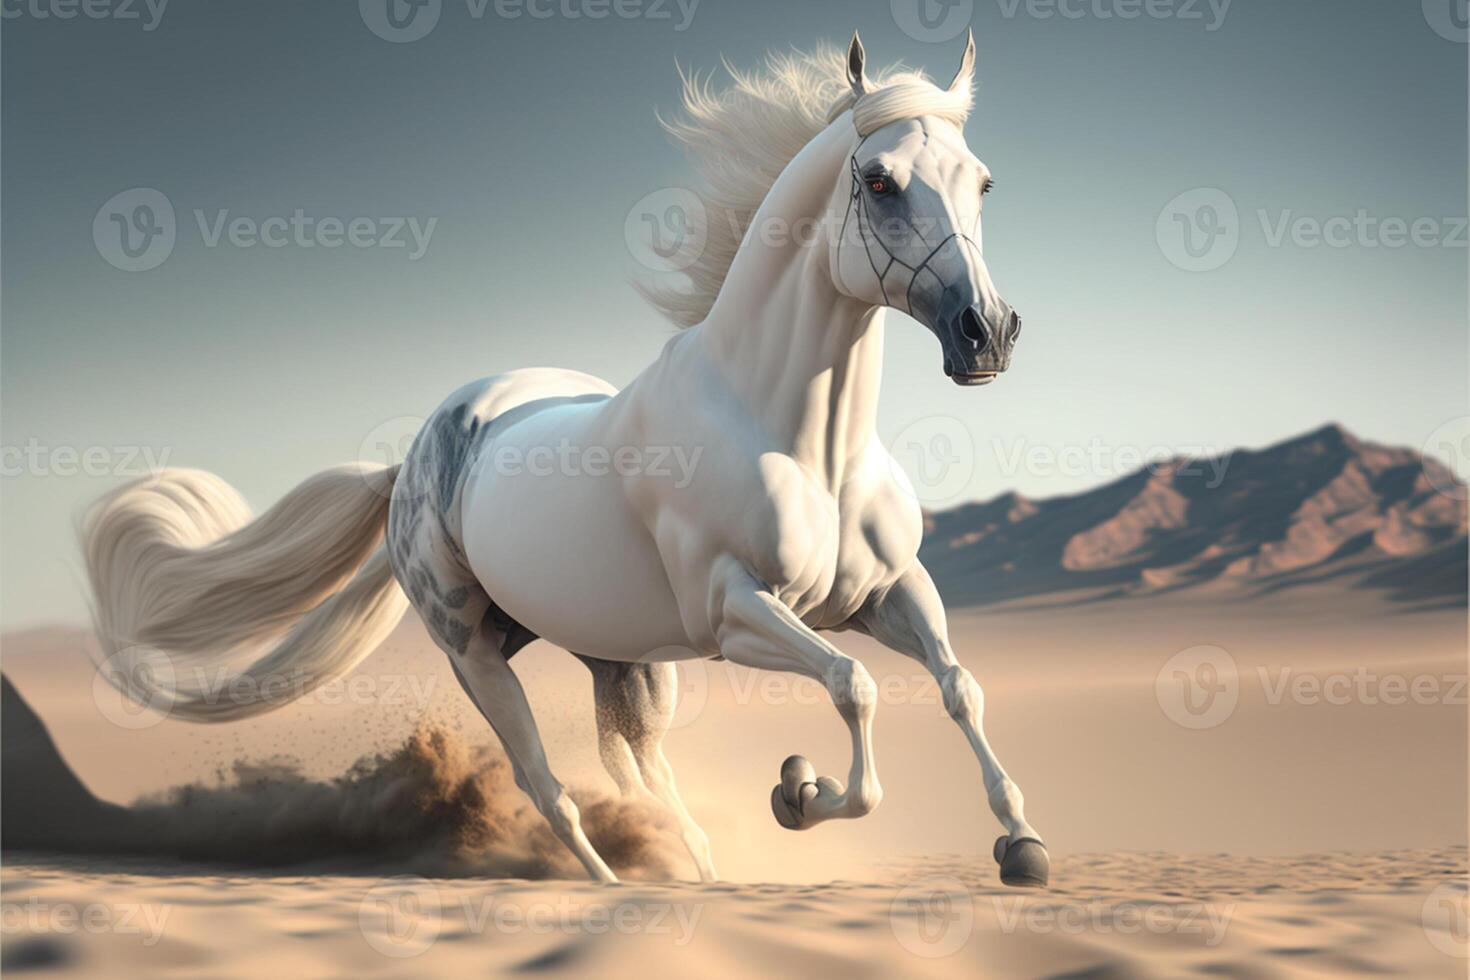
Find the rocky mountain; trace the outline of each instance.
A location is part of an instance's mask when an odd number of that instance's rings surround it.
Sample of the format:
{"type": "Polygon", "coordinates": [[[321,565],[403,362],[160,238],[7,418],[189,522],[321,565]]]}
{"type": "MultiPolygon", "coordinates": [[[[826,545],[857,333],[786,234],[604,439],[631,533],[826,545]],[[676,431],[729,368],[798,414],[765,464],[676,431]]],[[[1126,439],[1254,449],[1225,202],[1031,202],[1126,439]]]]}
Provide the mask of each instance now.
{"type": "Polygon", "coordinates": [[[1465,604],[1467,583],[1467,511],[1465,487],[1442,463],[1411,450],[1362,441],[1339,426],[1331,425],[1262,450],[1241,450],[1213,460],[1176,459],[1074,496],[1033,500],[1014,493],[926,516],[926,536],[921,555],[950,604],[982,605],[1017,599],[1070,602],[1132,594],[1183,591],[1247,596],[1311,583],[1381,591],[1393,601],[1435,606],[1465,604]]]}

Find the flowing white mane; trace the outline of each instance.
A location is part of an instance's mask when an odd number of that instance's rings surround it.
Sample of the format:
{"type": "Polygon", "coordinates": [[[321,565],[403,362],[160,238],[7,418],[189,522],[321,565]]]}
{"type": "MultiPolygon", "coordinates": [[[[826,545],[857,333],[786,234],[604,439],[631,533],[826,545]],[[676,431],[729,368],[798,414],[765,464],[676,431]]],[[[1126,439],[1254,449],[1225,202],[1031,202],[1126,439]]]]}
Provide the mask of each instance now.
{"type": "Polygon", "coordinates": [[[784,167],[836,117],[851,108],[856,131],[865,135],[893,121],[925,115],[939,116],[962,126],[973,103],[973,91],[968,83],[953,91],[937,87],[922,73],[891,65],[869,80],[869,92],[855,100],[844,55],[825,43],[810,52],[772,53],[761,68],[745,73],[725,63],[731,84],[720,90],[712,89],[711,78],[680,72],[682,113],[672,120],[661,120],[673,139],[687,151],[703,186],[699,192],[706,214],[690,216],[692,240],[705,240],[700,255],[684,270],[693,288],[680,289],[661,283],[639,283],[638,289],[660,312],[680,327],[692,326],[706,318],[736,256],[746,227],[784,167]]]}

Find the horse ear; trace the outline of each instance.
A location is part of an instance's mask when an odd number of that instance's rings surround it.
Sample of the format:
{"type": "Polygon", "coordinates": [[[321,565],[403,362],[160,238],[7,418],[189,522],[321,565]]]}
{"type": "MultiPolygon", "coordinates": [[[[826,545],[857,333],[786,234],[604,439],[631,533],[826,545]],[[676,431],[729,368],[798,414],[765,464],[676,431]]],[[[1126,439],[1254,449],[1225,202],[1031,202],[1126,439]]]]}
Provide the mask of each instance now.
{"type": "Polygon", "coordinates": [[[855,95],[861,97],[868,91],[869,82],[865,72],[865,51],[859,36],[855,30],[847,55],[847,72],[848,80],[855,95]]]}
{"type": "Polygon", "coordinates": [[[949,91],[958,91],[973,86],[973,79],[976,50],[972,31],[967,31],[967,43],[959,69],[949,87],[949,91]]]}

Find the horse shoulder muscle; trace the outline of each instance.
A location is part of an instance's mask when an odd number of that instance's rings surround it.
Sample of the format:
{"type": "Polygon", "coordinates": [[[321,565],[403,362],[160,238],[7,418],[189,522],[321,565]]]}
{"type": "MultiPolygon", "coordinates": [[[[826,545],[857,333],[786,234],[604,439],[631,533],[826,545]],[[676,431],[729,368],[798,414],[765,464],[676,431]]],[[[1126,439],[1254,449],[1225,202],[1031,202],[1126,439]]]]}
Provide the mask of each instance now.
{"type": "Polygon", "coordinates": [[[844,550],[857,552],[855,558],[873,562],[871,574],[882,585],[902,574],[916,559],[923,532],[922,511],[916,498],[897,470],[897,463],[880,445],[867,456],[856,477],[845,486],[841,500],[844,550]]]}

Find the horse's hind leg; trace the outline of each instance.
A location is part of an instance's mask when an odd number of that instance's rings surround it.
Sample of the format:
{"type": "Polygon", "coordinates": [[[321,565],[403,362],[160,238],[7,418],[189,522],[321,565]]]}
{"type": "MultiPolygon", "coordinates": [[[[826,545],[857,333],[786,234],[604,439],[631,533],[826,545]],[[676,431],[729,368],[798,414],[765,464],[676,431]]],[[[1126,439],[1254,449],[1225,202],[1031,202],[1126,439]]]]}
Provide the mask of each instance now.
{"type": "Polygon", "coordinates": [[[707,836],[687,810],[677,790],[672,769],[662,750],[661,743],[672,721],[677,703],[678,688],[677,667],[671,662],[643,663],[622,663],[579,657],[593,675],[600,754],[605,766],[624,796],[650,796],[665,806],[678,822],[682,839],[696,865],[701,881],[716,880],[707,836]]]}
{"type": "Polygon", "coordinates": [[[507,659],[535,636],[502,614],[467,568],[459,541],[458,502],[464,468],[485,430],[486,417],[469,404],[478,395],[466,388],[459,401],[451,401],[437,411],[414,442],[394,488],[386,536],[394,572],[434,640],[445,652],[460,682],[498,736],[513,767],[517,784],[529,795],[558,838],[576,855],[593,878],[609,883],[618,880],[587,839],[581,827],[578,809],[548,766],[544,747],[522,687],[507,659]]]}
{"type": "Polygon", "coordinates": [[[612,883],[618,879],[589,842],[581,826],[578,808],[550,770],[541,738],[521,683],[501,651],[501,633],[487,620],[462,655],[450,654],[451,663],[467,691],[499,738],[514,768],[517,783],[531,798],[539,811],[547,820],[557,837],[572,851],[595,880],[612,883]]]}
{"type": "Polygon", "coordinates": [[[594,879],[612,883],[618,879],[594,849],[581,828],[578,809],[549,767],[537,726],[519,680],[509,666],[506,651],[513,653],[526,639],[519,635],[509,636],[495,623],[494,606],[477,582],[466,581],[439,564],[433,572],[426,561],[417,565],[411,580],[411,595],[433,639],[445,652],[462,686],[500,739],[515,774],[517,785],[527,793],[559,839],[574,853],[594,879]],[[453,597],[447,605],[443,600],[445,596],[453,597]]]}

